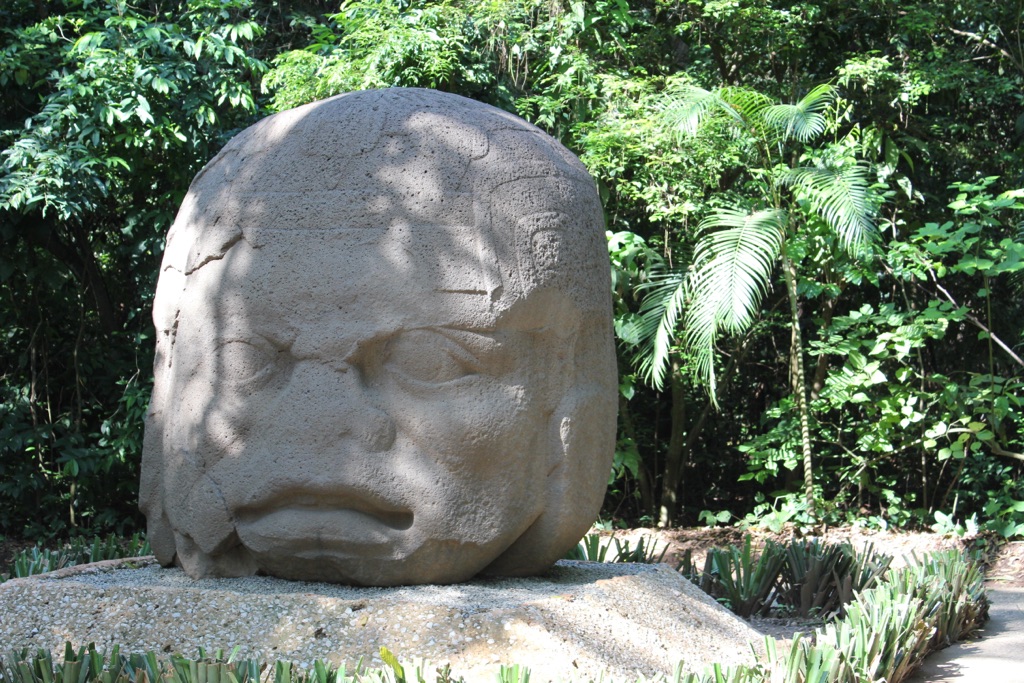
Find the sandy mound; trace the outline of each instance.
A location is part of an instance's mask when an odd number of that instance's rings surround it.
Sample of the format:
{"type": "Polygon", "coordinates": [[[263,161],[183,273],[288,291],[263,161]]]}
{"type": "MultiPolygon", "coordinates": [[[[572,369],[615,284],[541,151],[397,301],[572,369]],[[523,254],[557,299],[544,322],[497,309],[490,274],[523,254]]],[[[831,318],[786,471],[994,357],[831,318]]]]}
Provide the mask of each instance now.
{"type": "Polygon", "coordinates": [[[532,670],[534,681],[599,678],[602,672],[625,679],[671,673],[681,660],[686,670],[697,670],[713,662],[729,663],[753,660],[750,642],[759,646],[762,637],[667,566],[560,562],[543,577],[519,579],[480,579],[464,585],[387,588],[359,588],[265,578],[191,580],[178,569],[163,569],[148,559],[98,563],[0,584],[0,641],[6,649],[26,646],[59,649],[67,639],[79,646],[93,642],[103,651],[118,643],[124,651],[180,652],[194,657],[201,646],[208,651],[240,645],[239,657],[310,661],[317,658],[353,665],[361,656],[369,666],[380,666],[378,646],[385,645],[405,662],[451,663],[453,673],[471,680],[493,680],[499,664],[521,663],[532,670]]]}

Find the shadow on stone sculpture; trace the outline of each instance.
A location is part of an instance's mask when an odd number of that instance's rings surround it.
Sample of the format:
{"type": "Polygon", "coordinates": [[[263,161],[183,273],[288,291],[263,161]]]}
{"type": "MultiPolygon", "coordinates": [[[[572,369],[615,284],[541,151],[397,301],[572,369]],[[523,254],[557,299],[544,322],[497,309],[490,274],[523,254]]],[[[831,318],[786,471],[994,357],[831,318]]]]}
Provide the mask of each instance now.
{"type": "Polygon", "coordinates": [[[461,97],[417,88],[354,92],[274,115],[238,134],[195,178],[169,234],[154,305],[157,344],[154,393],[146,425],[140,501],[154,553],[163,565],[179,564],[192,577],[253,575],[380,586],[465,581],[478,574],[518,576],[540,574],[577,542],[598,514],[606,484],[615,438],[616,374],[611,327],[610,284],[601,206],[592,180],[577,159],[549,136],[515,116],[461,97]]]}

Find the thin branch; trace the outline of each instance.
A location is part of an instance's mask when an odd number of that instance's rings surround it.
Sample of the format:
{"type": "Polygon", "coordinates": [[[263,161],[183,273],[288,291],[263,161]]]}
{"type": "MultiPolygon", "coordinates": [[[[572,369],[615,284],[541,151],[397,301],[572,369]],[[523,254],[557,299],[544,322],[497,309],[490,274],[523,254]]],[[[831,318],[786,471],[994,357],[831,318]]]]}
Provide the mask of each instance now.
{"type": "Polygon", "coordinates": [[[993,454],[1013,458],[1024,462],[1024,454],[1004,450],[1003,448],[993,441],[985,442],[993,454]]]}
{"type": "Polygon", "coordinates": [[[985,37],[971,32],[949,28],[953,34],[969,38],[995,50],[1003,56],[1008,59],[1022,72],[1024,72],[1024,65],[1008,51],[985,37]]]}
{"type": "MultiPolygon", "coordinates": [[[[983,323],[969,312],[965,312],[965,318],[984,332],[1020,366],[1024,368],[1024,360],[1018,355],[983,323]]],[[[957,308],[962,308],[959,304],[945,288],[940,284],[933,270],[928,267],[928,271],[937,290],[942,293],[951,304],[957,308]]]]}
{"type": "MultiPolygon", "coordinates": [[[[993,454],[1013,458],[1024,462],[1024,454],[1014,452],[1005,450],[1000,444],[993,439],[980,440],[984,445],[988,447],[993,454]]],[[[976,434],[977,432],[969,428],[950,428],[945,431],[946,434],[963,433],[967,433],[976,434]]]]}

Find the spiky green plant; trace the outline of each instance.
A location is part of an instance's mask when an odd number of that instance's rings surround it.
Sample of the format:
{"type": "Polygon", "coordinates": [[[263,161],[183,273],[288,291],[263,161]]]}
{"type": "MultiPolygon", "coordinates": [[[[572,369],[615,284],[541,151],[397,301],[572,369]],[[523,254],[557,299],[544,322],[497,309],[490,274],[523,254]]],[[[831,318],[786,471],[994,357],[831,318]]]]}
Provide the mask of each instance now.
{"type": "Polygon", "coordinates": [[[44,549],[37,546],[23,550],[14,557],[7,573],[11,578],[23,578],[83,563],[146,555],[151,552],[148,542],[142,534],[136,534],[129,538],[124,538],[113,535],[92,538],[80,537],[72,538],[57,549],[44,549]]]}
{"type": "Polygon", "coordinates": [[[640,537],[634,547],[628,540],[622,541],[615,539],[616,551],[615,562],[624,562],[650,564],[661,563],[668,549],[668,544],[663,545],[659,551],[657,539],[640,537]]]}
{"type": "Polygon", "coordinates": [[[847,608],[845,617],[826,625],[817,631],[817,642],[834,645],[850,668],[849,678],[839,679],[837,683],[885,680],[890,683],[897,683],[907,678],[918,666],[928,652],[934,627],[926,618],[926,605],[915,596],[902,593],[898,586],[887,583],[859,594],[847,608]]]}
{"type": "Polygon", "coordinates": [[[566,555],[565,559],[596,562],[606,562],[612,545],[612,539],[597,533],[588,534],[566,555]]]}
{"type": "Polygon", "coordinates": [[[778,585],[778,578],[786,557],[784,547],[770,540],[766,542],[759,555],[754,555],[752,538],[748,533],[741,548],[733,546],[725,549],[712,549],[708,553],[700,584],[701,588],[727,606],[740,617],[747,618],[754,614],[767,614],[773,604],[778,585]]]}
{"type": "Polygon", "coordinates": [[[701,581],[701,573],[693,559],[692,550],[688,548],[684,550],[677,563],[675,570],[696,585],[700,587],[701,581]]]}
{"type": "Polygon", "coordinates": [[[781,572],[780,602],[797,615],[805,617],[831,614],[839,608],[841,601],[839,590],[840,577],[847,576],[853,561],[852,554],[842,545],[826,543],[815,539],[795,540],[788,544],[786,550],[786,559],[781,572]]]}
{"type": "Polygon", "coordinates": [[[833,544],[814,538],[790,541],[786,548],[786,560],[781,573],[780,603],[799,616],[826,616],[841,612],[843,606],[851,601],[855,593],[872,587],[885,572],[891,561],[891,557],[875,553],[873,546],[869,545],[859,552],[849,543],[833,544]]]}
{"type": "Polygon", "coordinates": [[[936,627],[931,645],[932,649],[940,649],[975,633],[987,621],[989,604],[984,588],[984,576],[980,563],[967,560],[961,551],[951,549],[928,553],[920,557],[913,555],[907,566],[893,573],[889,581],[905,594],[914,595],[924,603],[930,622],[936,627]]]}
{"type": "Polygon", "coordinates": [[[529,683],[530,679],[530,669],[524,666],[517,664],[509,666],[501,665],[497,677],[498,683],[529,683]]]}
{"type": "Polygon", "coordinates": [[[845,544],[848,550],[852,555],[852,561],[845,576],[838,578],[837,585],[839,593],[841,614],[846,604],[850,603],[856,593],[872,588],[878,585],[886,575],[893,559],[892,556],[876,551],[873,544],[867,544],[860,550],[856,550],[850,544],[845,544]]]}
{"type": "Polygon", "coordinates": [[[586,536],[566,555],[565,559],[581,561],[604,562],[621,562],[654,564],[662,561],[668,549],[667,543],[659,549],[657,540],[640,537],[634,547],[629,540],[620,540],[612,535],[606,536],[596,533],[591,533],[586,536]],[[611,552],[614,545],[614,553],[611,552]]]}
{"type": "Polygon", "coordinates": [[[770,637],[765,637],[765,649],[766,653],[765,666],[767,674],[764,680],[774,683],[831,683],[842,680],[849,676],[849,665],[835,647],[828,643],[815,643],[802,633],[796,633],[792,639],[789,650],[781,657],[778,651],[778,641],[770,637]]]}

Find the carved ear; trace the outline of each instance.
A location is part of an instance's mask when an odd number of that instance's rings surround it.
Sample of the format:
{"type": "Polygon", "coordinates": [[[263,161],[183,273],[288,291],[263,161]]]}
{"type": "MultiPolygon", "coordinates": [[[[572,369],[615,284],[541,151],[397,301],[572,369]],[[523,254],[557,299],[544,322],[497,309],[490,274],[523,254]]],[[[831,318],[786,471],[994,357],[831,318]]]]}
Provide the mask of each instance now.
{"type": "Polygon", "coordinates": [[[559,559],[583,536],[597,518],[603,501],[613,457],[616,426],[614,396],[610,406],[608,396],[597,386],[592,385],[585,387],[577,387],[566,396],[558,411],[563,416],[559,421],[559,441],[563,455],[561,466],[548,476],[549,505],[544,514],[552,514],[573,522],[561,536],[565,539],[555,553],[559,559]]]}
{"type": "Polygon", "coordinates": [[[596,519],[603,501],[613,454],[608,445],[614,443],[615,407],[598,386],[568,391],[550,420],[548,441],[552,465],[545,481],[545,508],[533,525],[496,560],[484,570],[484,574],[514,576],[537,574],[561,558],[579,541],[596,519]]]}

